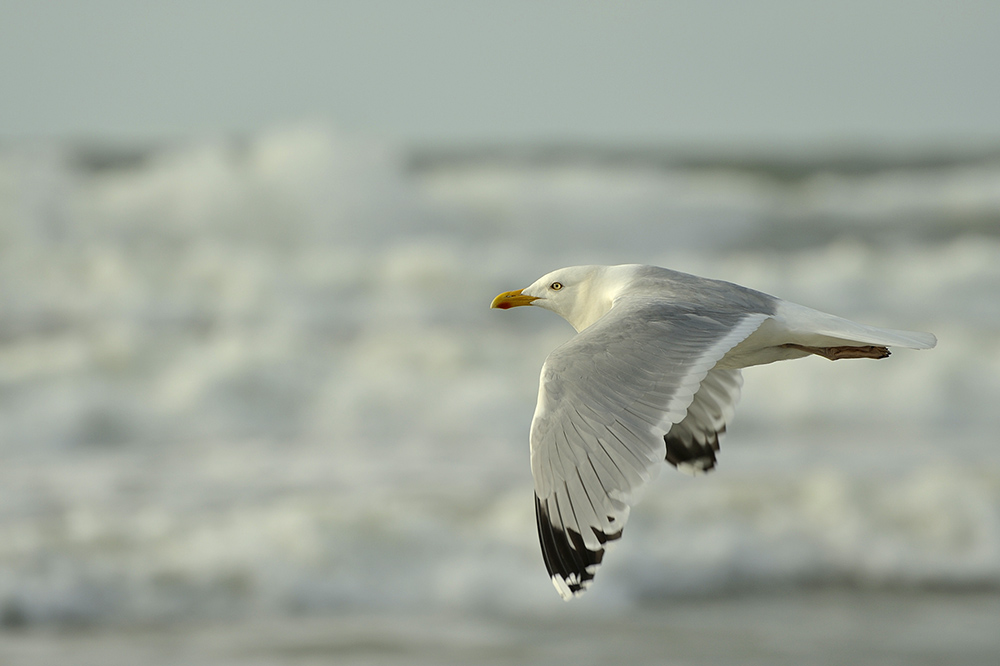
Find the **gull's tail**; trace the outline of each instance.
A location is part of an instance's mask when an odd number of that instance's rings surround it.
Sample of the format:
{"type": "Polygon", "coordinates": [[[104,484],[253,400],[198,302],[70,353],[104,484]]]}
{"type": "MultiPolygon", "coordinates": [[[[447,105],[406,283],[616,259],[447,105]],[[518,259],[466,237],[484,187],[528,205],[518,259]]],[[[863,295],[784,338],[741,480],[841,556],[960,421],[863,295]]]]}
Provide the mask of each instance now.
{"type": "Polygon", "coordinates": [[[818,347],[857,346],[902,347],[912,349],[930,349],[936,345],[937,340],[934,334],[882,328],[862,324],[789,302],[781,302],[777,318],[794,337],[792,341],[800,345],[818,347]]]}

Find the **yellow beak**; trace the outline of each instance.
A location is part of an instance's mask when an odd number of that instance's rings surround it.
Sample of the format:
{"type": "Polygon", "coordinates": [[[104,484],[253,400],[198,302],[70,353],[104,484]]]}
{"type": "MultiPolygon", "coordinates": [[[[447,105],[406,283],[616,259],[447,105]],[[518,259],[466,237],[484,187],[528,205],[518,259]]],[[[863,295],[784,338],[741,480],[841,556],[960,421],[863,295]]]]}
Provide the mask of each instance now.
{"type": "Polygon", "coordinates": [[[530,305],[537,297],[530,296],[522,294],[522,289],[500,293],[491,303],[491,308],[508,309],[514,307],[530,305]]]}

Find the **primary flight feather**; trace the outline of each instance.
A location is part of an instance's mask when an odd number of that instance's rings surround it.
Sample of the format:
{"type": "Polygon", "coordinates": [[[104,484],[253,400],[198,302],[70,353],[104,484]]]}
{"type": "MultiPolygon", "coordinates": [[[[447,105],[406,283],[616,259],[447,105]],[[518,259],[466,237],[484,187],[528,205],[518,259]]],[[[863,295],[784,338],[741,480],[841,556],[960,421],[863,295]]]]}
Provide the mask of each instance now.
{"type": "Polygon", "coordinates": [[[887,357],[890,345],[924,350],[937,344],[932,334],[884,329],[859,324],[727,282],[703,278],[652,266],[572,266],[547,274],[528,287],[498,295],[490,307],[502,309],[530,305],[551,309],[569,322],[579,333],[549,355],[542,367],[538,399],[530,431],[531,468],[534,480],[536,519],[544,562],[554,586],[565,600],[580,595],[591,583],[609,542],[621,538],[634,495],[663,461],[693,474],[714,468],[720,437],[734,413],[742,384],[741,368],[816,354],[830,359],[887,357]]]}

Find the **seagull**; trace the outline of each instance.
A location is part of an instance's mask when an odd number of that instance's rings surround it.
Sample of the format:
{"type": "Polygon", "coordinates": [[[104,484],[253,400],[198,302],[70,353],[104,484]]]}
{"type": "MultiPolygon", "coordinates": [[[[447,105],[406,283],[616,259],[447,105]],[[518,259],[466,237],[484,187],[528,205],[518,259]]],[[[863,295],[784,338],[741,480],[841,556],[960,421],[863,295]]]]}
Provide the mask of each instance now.
{"type": "Polygon", "coordinates": [[[539,393],[530,431],[530,454],[537,526],[544,563],[557,591],[566,601],[580,595],[590,586],[608,545],[621,537],[638,490],[651,479],[663,461],[690,474],[705,473],[715,467],[720,438],[734,414],[742,384],[741,368],[815,355],[832,360],[888,357],[890,345],[919,350],[936,346],[933,334],[885,329],[860,324],[728,282],[699,277],[659,267],[632,264],[613,266],[578,266],[558,269],[525,288],[499,294],[490,307],[502,309],[532,305],[554,311],[575,327],[577,334],[549,354],[541,369],[539,393]]]}

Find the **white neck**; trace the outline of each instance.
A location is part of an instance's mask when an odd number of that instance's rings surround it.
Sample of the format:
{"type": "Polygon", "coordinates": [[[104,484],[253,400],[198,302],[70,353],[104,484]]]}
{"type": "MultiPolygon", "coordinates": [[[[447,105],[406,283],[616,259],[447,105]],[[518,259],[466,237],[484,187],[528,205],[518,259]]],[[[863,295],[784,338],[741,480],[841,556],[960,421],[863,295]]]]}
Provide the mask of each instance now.
{"type": "Polygon", "coordinates": [[[612,266],[614,267],[599,267],[599,271],[588,282],[575,301],[571,310],[567,312],[559,312],[578,332],[584,330],[606,314],[611,309],[614,300],[627,283],[628,277],[625,271],[618,270],[624,267],[612,266]]]}

